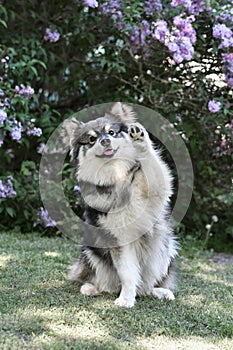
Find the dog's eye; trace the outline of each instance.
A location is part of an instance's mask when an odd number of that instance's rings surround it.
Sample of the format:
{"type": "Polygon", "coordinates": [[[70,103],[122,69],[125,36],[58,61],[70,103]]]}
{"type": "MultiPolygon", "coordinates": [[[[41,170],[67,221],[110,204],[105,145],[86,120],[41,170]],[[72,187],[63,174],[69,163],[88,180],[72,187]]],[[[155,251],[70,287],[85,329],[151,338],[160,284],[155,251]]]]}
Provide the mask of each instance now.
{"type": "Polygon", "coordinates": [[[89,137],[89,144],[94,144],[96,140],[96,137],[91,135],[89,137]]]}
{"type": "Polygon", "coordinates": [[[110,129],[108,132],[109,135],[111,136],[115,136],[115,134],[116,134],[114,130],[110,129]]]}

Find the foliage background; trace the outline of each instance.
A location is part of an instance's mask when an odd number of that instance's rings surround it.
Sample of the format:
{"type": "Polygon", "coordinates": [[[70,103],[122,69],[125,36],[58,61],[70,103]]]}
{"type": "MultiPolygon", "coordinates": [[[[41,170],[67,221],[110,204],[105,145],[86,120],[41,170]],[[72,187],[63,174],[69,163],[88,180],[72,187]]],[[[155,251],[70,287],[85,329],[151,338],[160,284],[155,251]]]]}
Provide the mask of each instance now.
{"type": "MultiPolygon", "coordinates": [[[[33,0],[16,2],[4,1],[0,2],[0,55],[1,61],[0,86],[2,121],[0,125],[0,180],[0,226],[23,231],[37,230],[53,230],[52,223],[43,211],[38,191],[38,172],[41,150],[52,132],[64,119],[85,107],[107,102],[120,101],[140,104],[156,110],[173,124],[183,137],[191,155],[195,174],[193,199],[187,215],[177,230],[180,236],[193,235],[202,239],[207,245],[220,250],[225,245],[229,251],[233,239],[232,184],[232,156],[233,100],[232,95],[233,57],[224,58],[223,54],[231,55],[233,46],[233,34],[229,34],[226,42],[227,34],[212,35],[216,24],[224,24],[233,31],[233,12],[231,1],[188,1],[197,7],[195,11],[186,6],[187,1],[99,1],[97,6],[97,1],[66,1],[62,0],[40,1],[33,0]],[[177,15],[190,23],[189,32],[197,37],[190,45],[188,54],[190,58],[177,63],[165,40],[156,38],[155,23],[165,20],[171,32],[182,30],[175,27],[174,19],[177,15]],[[215,112],[207,104],[213,99],[221,108],[215,112]],[[146,3],[155,6],[150,15],[146,11],[146,3]],[[152,29],[147,29],[147,21],[152,29]]],[[[72,192],[73,185],[68,185],[68,191],[72,192]]],[[[66,172],[70,175],[71,169],[66,166],[66,172]]]]}

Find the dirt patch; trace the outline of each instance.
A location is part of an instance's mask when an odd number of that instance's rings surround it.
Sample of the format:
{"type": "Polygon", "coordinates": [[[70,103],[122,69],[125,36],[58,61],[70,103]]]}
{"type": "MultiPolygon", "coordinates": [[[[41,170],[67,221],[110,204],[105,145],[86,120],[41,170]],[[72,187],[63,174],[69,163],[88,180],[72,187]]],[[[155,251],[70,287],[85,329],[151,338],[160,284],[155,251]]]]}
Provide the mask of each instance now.
{"type": "Polygon", "coordinates": [[[215,253],[213,257],[212,256],[212,260],[216,263],[223,264],[233,264],[233,255],[224,253],[215,253]]]}

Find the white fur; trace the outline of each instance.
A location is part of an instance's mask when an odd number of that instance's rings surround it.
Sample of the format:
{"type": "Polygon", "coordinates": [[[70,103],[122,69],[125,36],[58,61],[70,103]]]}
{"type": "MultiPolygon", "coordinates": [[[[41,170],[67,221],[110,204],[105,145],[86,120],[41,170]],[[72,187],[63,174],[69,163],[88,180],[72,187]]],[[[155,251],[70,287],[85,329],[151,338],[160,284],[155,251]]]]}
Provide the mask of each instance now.
{"type": "MultiPolygon", "coordinates": [[[[107,210],[107,214],[99,220],[100,226],[110,232],[118,241],[117,247],[111,249],[111,255],[114,267],[109,266],[90,252],[88,259],[95,272],[89,284],[84,284],[80,292],[86,295],[96,295],[102,292],[116,293],[120,291],[120,295],[115,301],[116,306],[133,307],[137,295],[151,295],[161,299],[165,298],[171,300],[175,297],[170,289],[174,288],[174,276],[168,277],[168,267],[177,254],[178,244],[172,235],[172,231],[167,221],[165,221],[165,216],[170,197],[172,193],[172,178],[168,167],[162,160],[158,151],[154,149],[147,132],[141,124],[135,122],[135,117],[130,107],[117,103],[110,112],[109,116],[127,124],[129,128],[129,134],[122,138],[116,138],[109,136],[111,140],[111,146],[117,153],[111,158],[102,158],[96,157],[103,153],[103,147],[98,140],[93,147],[87,150],[82,149],[79,155],[79,165],[77,175],[78,180],[86,181],[99,186],[108,186],[115,185],[114,199],[104,194],[96,197],[96,193],[89,193],[84,200],[91,206],[97,209],[107,210]],[[141,168],[132,175],[129,171],[136,162],[140,163],[141,168]],[[130,200],[121,206],[121,199],[127,191],[130,200]],[[162,287],[155,289],[155,281],[159,282],[163,280],[162,287]],[[112,202],[120,204],[112,206],[112,202]]],[[[77,262],[71,269],[70,276],[75,276],[77,262]]],[[[73,131],[70,135],[76,135],[73,131]]]]}
{"type": "Polygon", "coordinates": [[[100,294],[98,290],[95,286],[96,285],[94,285],[90,283],[86,283],[83,285],[82,286],[80,290],[81,294],[88,296],[96,296],[100,294]]]}

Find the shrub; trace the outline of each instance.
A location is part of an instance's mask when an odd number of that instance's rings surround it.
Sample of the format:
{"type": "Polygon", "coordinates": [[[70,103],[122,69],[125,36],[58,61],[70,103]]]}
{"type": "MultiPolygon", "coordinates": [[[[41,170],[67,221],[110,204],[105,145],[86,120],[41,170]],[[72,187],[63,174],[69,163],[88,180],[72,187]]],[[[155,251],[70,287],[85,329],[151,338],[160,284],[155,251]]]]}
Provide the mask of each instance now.
{"type": "Polygon", "coordinates": [[[233,120],[232,111],[233,63],[233,8],[229,1],[168,0],[164,1],[79,1],[67,2],[60,0],[45,2],[17,0],[13,2],[3,2],[0,6],[1,61],[0,152],[1,161],[0,182],[1,220],[1,226],[18,227],[22,230],[31,230],[37,222],[42,205],[38,192],[38,166],[43,145],[51,133],[67,116],[90,105],[119,100],[134,103],[139,103],[156,110],[172,122],[185,141],[192,157],[195,175],[193,200],[180,231],[202,237],[206,235],[206,225],[211,224],[213,214],[220,219],[212,226],[213,236],[209,242],[232,239],[233,233],[230,224],[233,220],[231,207],[233,201],[231,193],[232,137],[233,120]]]}

